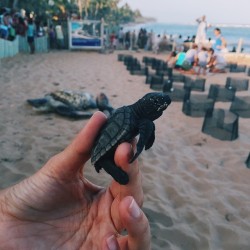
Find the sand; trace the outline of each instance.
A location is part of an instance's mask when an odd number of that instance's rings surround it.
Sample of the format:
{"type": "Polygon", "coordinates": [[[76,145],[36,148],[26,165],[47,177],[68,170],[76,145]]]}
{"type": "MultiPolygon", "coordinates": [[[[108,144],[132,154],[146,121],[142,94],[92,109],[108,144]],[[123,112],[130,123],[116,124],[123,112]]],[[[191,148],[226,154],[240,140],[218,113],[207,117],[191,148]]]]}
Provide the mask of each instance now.
{"type": "MultiPolygon", "coordinates": [[[[245,161],[250,151],[250,119],[239,118],[239,138],[234,141],[221,141],[201,132],[203,118],[193,118],[184,115],[181,110],[183,104],[173,102],[160,119],[156,121],[156,139],[152,148],[142,153],[139,159],[143,176],[143,187],[145,194],[145,200],[143,208],[150,221],[152,236],[152,249],[161,249],[204,250],[208,249],[219,250],[248,250],[250,246],[250,169],[246,168],[245,161]]],[[[63,149],[86,123],[86,120],[75,121],[63,118],[54,114],[38,114],[26,103],[26,99],[40,97],[49,92],[61,89],[71,89],[87,91],[96,96],[101,90],[106,93],[114,107],[131,104],[150,90],[143,76],[131,76],[122,63],[117,61],[117,53],[103,55],[96,52],[74,52],[65,51],[31,55],[22,54],[1,61],[0,76],[0,115],[1,119],[0,128],[0,187],[5,188],[31,175],[42,166],[50,157],[63,149]]],[[[86,177],[100,185],[107,185],[111,178],[105,173],[97,174],[89,162],[85,169],[86,177]]],[[[208,74],[206,84],[206,92],[211,83],[225,84],[225,80],[228,75],[246,77],[244,73],[208,74]]],[[[141,58],[145,53],[126,52],[141,58]]],[[[218,107],[229,108],[228,104],[216,103],[218,107]]],[[[163,54],[156,57],[163,58],[167,56],[163,54]]]]}

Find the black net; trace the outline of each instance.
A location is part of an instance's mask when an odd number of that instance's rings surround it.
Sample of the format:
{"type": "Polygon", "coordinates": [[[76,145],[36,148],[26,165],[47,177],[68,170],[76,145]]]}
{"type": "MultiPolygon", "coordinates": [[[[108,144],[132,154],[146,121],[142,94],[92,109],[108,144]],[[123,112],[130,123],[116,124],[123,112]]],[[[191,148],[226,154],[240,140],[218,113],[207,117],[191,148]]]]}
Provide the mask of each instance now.
{"type": "Polygon", "coordinates": [[[146,67],[142,67],[142,66],[138,69],[134,69],[133,67],[130,71],[130,74],[133,75],[143,75],[147,76],[149,71],[147,65],[146,67]]]}
{"type": "Polygon", "coordinates": [[[173,87],[173,80],[170,78],[165,81],[164,82],[163,87],[162,91],[163,89],[163,92],[171,92],[171,91],[173,87]]]}
{"type": "Polygon", "coordinates": [[[163,92],[168,94],[173,102],[183,102],[186,93],[186,89],[185,89],[183,84],[179,84],[175,83],[173,85],[173,81],[170,79],[171,80],[164,81],[163,88],[162,87],[163,92]]]}
{"type": "Polygon", "coordinates": [[[248,157],[246,161],[247,162],[245,162],[247,167],[250,168],[250,152],[248,156],[248,157]]]}
{"type": "Polygon", "coordinates": [[[173,69],[171,68],[168,68],[164,69],[156,69],[156,75],[163,75],[169,77],[167,78],[172,78],[173,76],[173,69]]]}
{"type": "Polygon", "coordinates": [[[137,58],[132,58],[126,61],[124,61],[124,63],[126,66],[127,70],[138,69],[142,68],[141,67],[140,63],[137,58]]]}
{"type": "Polygon", "coordinates": [[[230,110],[230,111],[235,113],[241,117],[246,118],[250,118],[250,96],[245,96],[243,97],[235,97],[235,98],[231,105],[230,110]]]}
{"type": "Polygon", "coordinates": [[[124,59],[125,55],[123,54],[118,54],[118,61],[124,61],[124,59]]]}
{"type": "Polygon", "coordinates": [[[247,75],[250,76],[250,68],[248,68],[247,75]]]}
{"type": "Polygon", "coordinates": [[[152,66],[152,69],[160,70],[164,70],[167,69],[167,65],[166,62],[160,59],[157,59],[153,60],[153,62],[151,66],[152,66]]]}
{"type": "Polygon", "coordinates": [[[207,111],[211,113],[213,111],[214,105],[214,100],[212,99],[208,99],[207,96],[201,95],[191,95],[191,93],[190,88],[186,88],[188,89],[186,90],[182,109],[183,113],[189,116],[196,117],[204,117],[207,111]]]}
{"type": "Polygon", "coordinates": [[[247,66],[245,65],[232,64],[231,63],[229,68],[231,73],[232,72],[237,73],[246,72],[246,70],[247,66]]]}
{"type": "Polygon", "coordinates": [[[202,128],[202,132],[212,136],[213,137],[222,140],[232,141],[238,138],[238,116],[235,114],[227,110],[219,109],[214,109],[213,112],[207,112],[205,116],[202,128]]]}
{"type": "Polygon", "coordinates": [[[129,55],[125,55],[123,59],[124,65],[128,66],[129,65],[134,64],[132,63],[136,60],[135,59],[134,57],[129,55]]]}
{"type": "Polygon", "coordinates": [[[243,91],[248,90],[249,84],[249,79],[243,78],[237,78],[231,77],[227,77],[226,82],[226,88],[231,89],[231,88],[235,88],[238,91],[243,91]]]}
{"type": "Polygon", "coordinates": [[[205,84],[206,80],[205,78],[201,78],[193,79],[190,77],[185,77],[185,87],[189,87],[193,90],[197,91],[201,91],[201,92],[205,91],[205,84]]]}
{"type": "Polygon", "coordinates": [[[133,56],[124,54],[118,54],[118,61],[125,61],[130,59],[134,57],[133,56]]]}
{"type": "Polygon", "coordinates": [[[156,58],[144,56],[142,59],[143,63],[144,63],[148,66],[152,66],[153,63],[155,59],[156,58]]]}
{"type": "Polygon", "coordinates": [[[229,89],[223,86],[221,86],[217,84],[211,84],[209,89],[208,98],[210,98],[214,100],[215,102],[217,101],[224,102],[228,102],[233,101],[235,97],[236,90],[235,88],[231,88],[229,89]]]}
{"type": "Polygon", "coordinates": [[[146,77],[150,79],[145,79],[147,80],[145,81],[150,83],[150,88],[153,90],[162,90],[163,88],[164,81],[164,77],[162,74],[161,76],[155,75],[151,75],[146,77]]]}
{"type": "Polygon", "coordinates": [[[175,72],[172,76],[173,81],[176,82],[185,82],[185,76],[181,74],[176,73],[175,72]]]}

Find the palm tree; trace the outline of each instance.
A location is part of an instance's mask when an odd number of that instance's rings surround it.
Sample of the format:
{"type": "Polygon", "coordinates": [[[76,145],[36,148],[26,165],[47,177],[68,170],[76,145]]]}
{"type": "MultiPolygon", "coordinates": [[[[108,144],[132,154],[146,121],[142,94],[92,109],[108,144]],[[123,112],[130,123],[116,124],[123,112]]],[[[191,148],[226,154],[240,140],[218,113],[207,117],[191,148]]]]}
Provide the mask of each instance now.
{"type": "Polygon", "coordinates": [[[89,18],[88,17],[88,9],[90,4],[90,0],[84,0],[84,5],[85,15],[85,19],[89,18]]]}

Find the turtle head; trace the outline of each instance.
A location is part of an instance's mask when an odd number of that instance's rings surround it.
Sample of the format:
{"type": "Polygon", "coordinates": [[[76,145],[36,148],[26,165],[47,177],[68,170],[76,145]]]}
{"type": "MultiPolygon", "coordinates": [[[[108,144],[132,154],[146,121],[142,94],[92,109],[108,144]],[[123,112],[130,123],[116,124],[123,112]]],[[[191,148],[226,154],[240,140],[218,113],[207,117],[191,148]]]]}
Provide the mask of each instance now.
{"type": "Polygon", "coordinates": [[[167,94],[158,92],[153,92],[147,94],[138,101],[138,110],[141,116],[152,121],[160,117],[165,109],[166,109],[171,102],[171,100],[169,96],[167,94]]]}

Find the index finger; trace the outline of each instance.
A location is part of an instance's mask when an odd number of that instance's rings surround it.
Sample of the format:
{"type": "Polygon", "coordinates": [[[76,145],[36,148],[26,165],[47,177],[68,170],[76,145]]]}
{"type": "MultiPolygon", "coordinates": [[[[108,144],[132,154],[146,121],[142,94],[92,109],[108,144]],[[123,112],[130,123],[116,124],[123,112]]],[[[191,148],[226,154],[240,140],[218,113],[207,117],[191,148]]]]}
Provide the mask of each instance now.
{"type": "Polygon", "coordinates": [[[119,212],[118,208],[122,199],[127,196],[133,196],[136,202],[141,207],[143,203],[143,193],[141,177],[141,174],[137,158],[134,162],[130,163],[129,162],[133,154],[133,150],[132,145],[126,142],[119,145],[116,151],[115,156],[115,161],[116,165],[120,167],[127,173],[129,177],[129,181],[127,185],[120,185],[117,181],[112,181],[110,188],[110,191],[112,195],[114,200],[112,204],[111,210],[111,214],[115,227],[119,233],[124,227],[119,212]]]}
{"type": "Polygon", "coordinates": [[[114,181],[112,182],[110,190],[111,190],[113,197],[117,197],[119,195],[121,199],[124,197],[129,196],[133,196],[138,204],[142,207],[143,200],[143,196],[142,183],[141,174],[137,158],[134,162],[130,163],[129,162],[133,155],[136,142],[135,140],[132,144],[126,142],[119,145],[115,153],[114,157],[116,165],[120,167],[127,173],[129,177],[129,181],[127,185],[121,185],[118,183],[114,181]]]}

